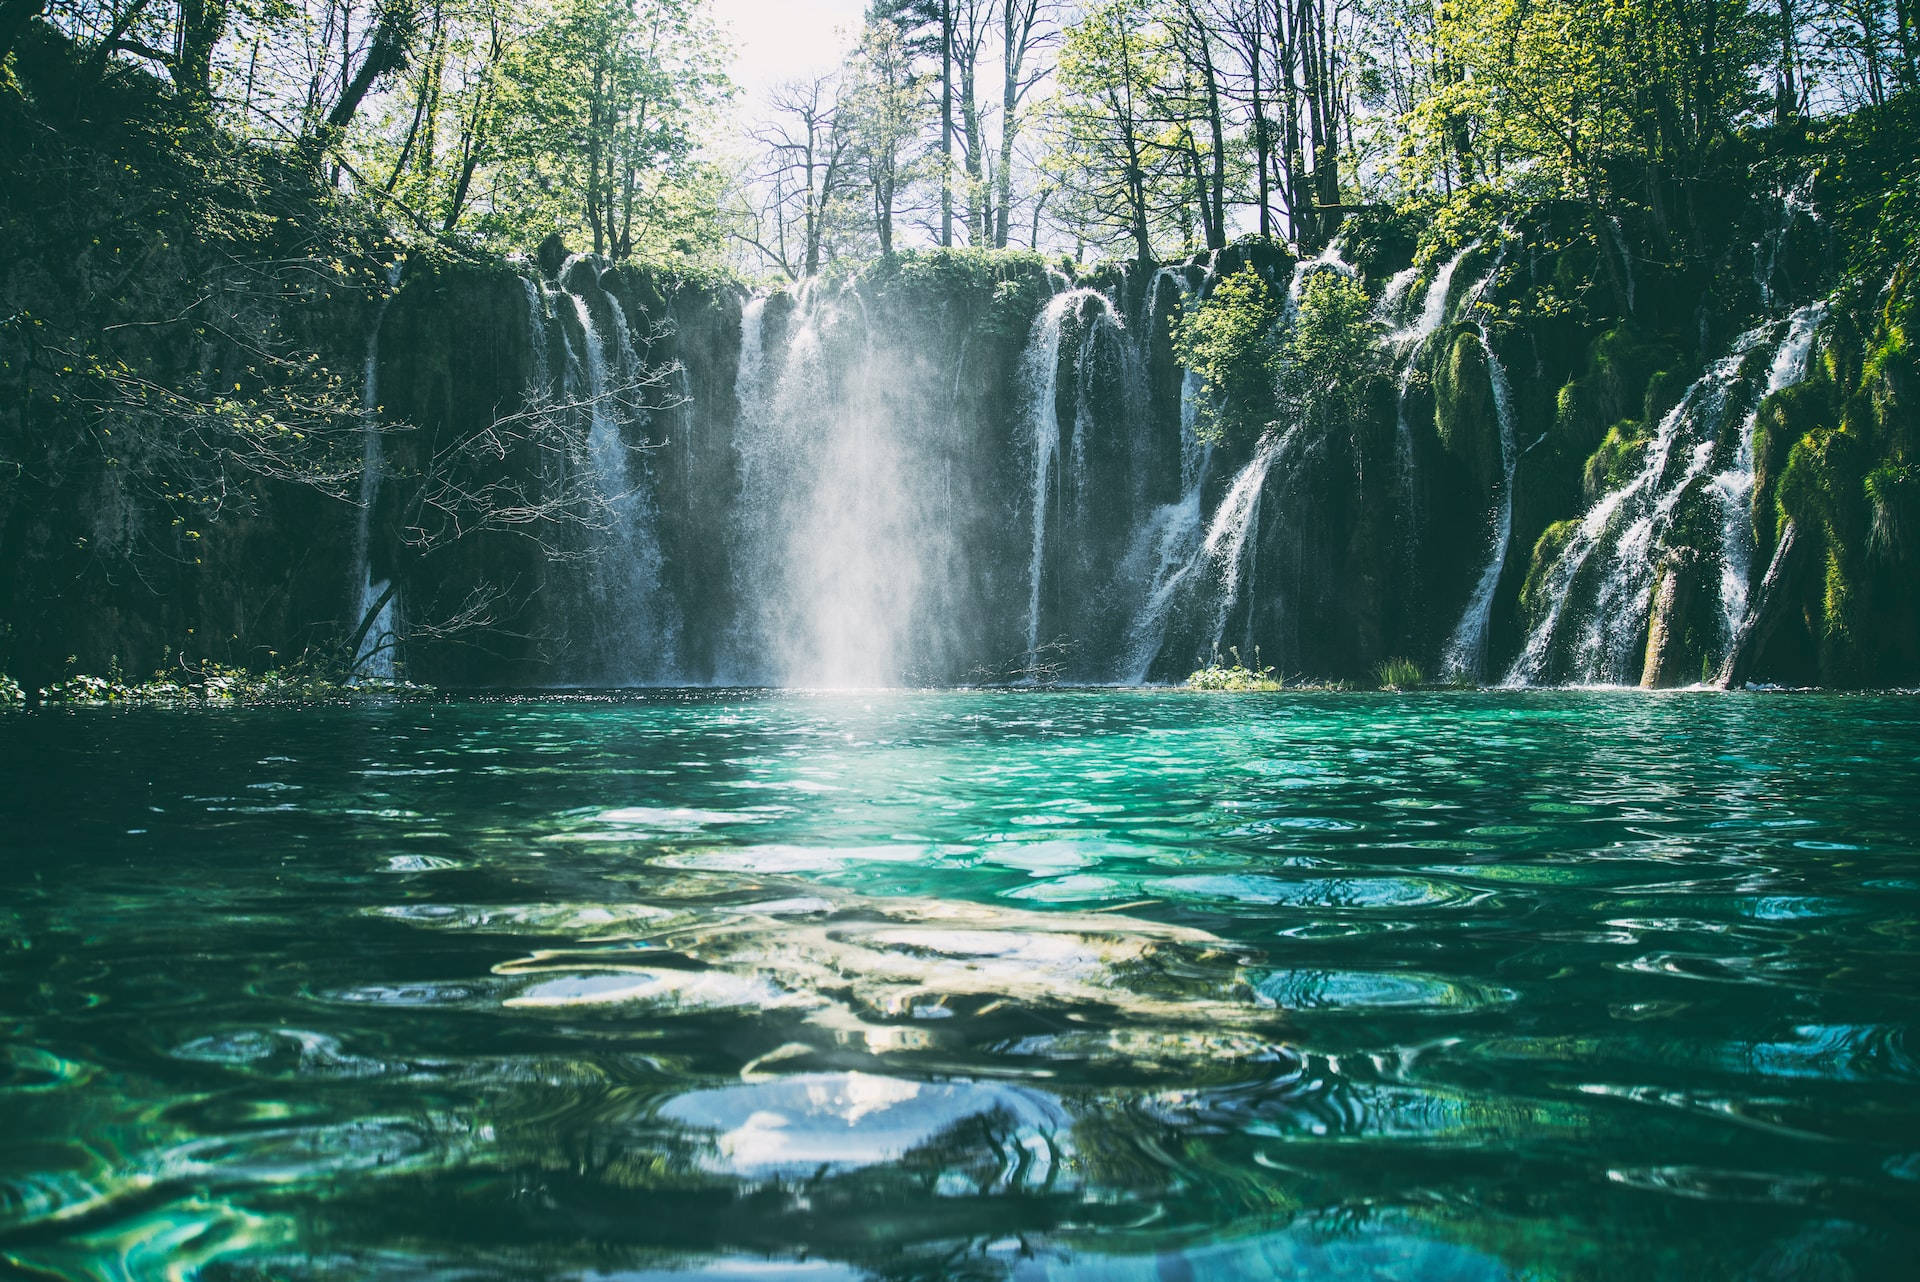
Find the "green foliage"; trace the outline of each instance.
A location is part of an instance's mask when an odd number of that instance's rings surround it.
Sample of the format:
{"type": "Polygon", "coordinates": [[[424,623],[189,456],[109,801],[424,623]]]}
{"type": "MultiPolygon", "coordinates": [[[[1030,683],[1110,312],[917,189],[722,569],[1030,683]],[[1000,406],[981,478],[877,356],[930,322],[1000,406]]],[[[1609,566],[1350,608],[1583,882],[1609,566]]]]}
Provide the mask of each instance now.
{"type": "Polygon", "coordinates": [[[876,300],[903,297],[973,309],[980,330],[1001,337],[1024,337],[1050,289],[1045,256],[1027,251],[966,248],[907,250],[869,264],[857,274],[876,300]]]}
{"type": "Polygon", "coordinates": [[[1824,203],[1833,209],[1848,273],[1873,289],[1882,286],[1903,262],[1911,264],[1920,248],[1920,93],[1908,92],[1879,107],[1869,107],[1826,124],[1814,141],[1820,157],[1816,186],[1824,203]]]}
{"type": "Polygon", "coordinates": [[[0,672],[0,713],[16,709],[23,705],[25,700],[25,693],[17,681],[9,675],[0,672]]]}
{"type": "Polygon", "coordinates": [[[1290,418],[1324,431],[1342,428],[1350,430],[1360,421],[1371,381],[1385,372],[1385,350],[1381,342],[1385,330],[1361,281],[1331,270],[1313,273],[1302,288],[1297,314],[1279,347],[1280,397],[1290,418]]]}
{"type": "Polygon", "coordinates": [[[1425,683],[1425,676],[1418,664],[1404,657],[1394,657],[1386,660],[1377,667],[1375,675],[1381,690],[1402,691],[1416,689],[1425,683]]]}
{"type": "Polygon", "coordinates": [[[1151,0],[1102,0],[1067,29],[1058,67],[1059,92],[1051,113],[1052,136],[1047,168],[1067,203],[1069,216],[1097,244],[1126,244],[1141,262],[1151,259],[1156,213],[1165,202],[1165,188],[1178,180],[1182,134],[1161,124],[1173,116],[1163,101],[1178,81],[1172,34],[1151,0]]]}
{"type": "Polygon", "coordinates": [[[1345,257],[1367,277],[1377,279],[1383,278],[1412,263],[1420,243],[1421,219],[1410,205],[1405,207],[1387,206],[1370,206],[1350,216],[1343,227],[1341,240],[1345,257]]]}
{"type": "Polygon", "coordinates": [[[156,671],[150,679],[137,681],[125,677],[116,658],[105,677],[79,673],[37,691],[41,704],[80,706],[129,706],[214,707],[250,704],[328,701],[371,695],[417,697],[432,696],[430,688],[401,683],[349,685],[345,673],[331,659],[305,656],[288,665],[261,672],[207,661],[195,665],[183,661],[173,669],[156,671]]]}
{"type": "Polygon", "coordinates": [[[1752,103],[1758,73],[1773,47],[1759,11],[1743,0],[1461,0],[1442,9],[1436,36],[1443,65],[1458,70],[1414,108],[1416,169],[1454,168],[1545,197],[1571,197],[1604,207],[1625,198],[1657,199],[1657,192],[1636,185],[1651,172],[1688,178],[1752,103]]]}
{"type": "Polygon", "coordinates": [[[693,257],[722,240],[719,222],[724,177],[700,157],[697,145],[732,92],[721,62],[722,45],[704,7],[689,0],[555,0],[500,57],[493,110],[488,120],[487,197],[477,212],[476,229],[489,244],[503,248],[532,244],[555,229],[612,257],[693,257]]]}
{"type": "Polygon", "coordinates": [[[1624,420],[1610,428],[1600,445],[1587,460],[1583,480],[1583,492],[1587,502],[1592,503],[1626,484],[1640,469],[1651,438],[1644,425],[1637,421],[1624,420]]]}
{"type": "Polygon", "coordinates": [[[1219,692],[1272,692],[1284,689],[1284,682],[1274,675],[1273,667],[1260,667],[1256,651],[1255,666],[1250,669],[1241,663],[1238,648],[1229,649],[1233,660],[1232,664],[1222,664],[1217,650],[1212,664],[1191,674],[1186,681],[1187,688],[1198,691],[1219,692]]]}
{"type": "Polygon", "coordinates": [[[1283,314],[1282,300],[1251,265],[1220,279],[1199,305],[1185,307],[1172,325],[1175,354],[1181,364],[1204,378],[1209,394],[1200,400],[1195,432],[1204,442],[1217,443],[1257,432],[1273,420],[1275,383],[1281,355],[1279,327],[1283,314]]]}
{"type": "Polygon", "coordinates": [[[1519,602],[1523,619],[1531,626],[1543,619],[1551,604],[1546,594],[1550,576],[1562,553],[1579,529],[1582,521],[1578,518],[1570,518],[1549,524],[1539,537],[1533,548],[1527,576],[1523,585],[1519,602]]]}

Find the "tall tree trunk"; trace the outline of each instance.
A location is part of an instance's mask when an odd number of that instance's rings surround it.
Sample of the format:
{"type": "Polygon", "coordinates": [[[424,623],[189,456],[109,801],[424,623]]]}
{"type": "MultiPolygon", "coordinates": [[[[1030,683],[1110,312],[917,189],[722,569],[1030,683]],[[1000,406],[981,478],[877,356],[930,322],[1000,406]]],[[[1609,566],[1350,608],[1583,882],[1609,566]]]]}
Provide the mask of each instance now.
{"type": "Polygon", "coordinates": [[[1016,0],[1006,0],[1002,10],[1003,58],[1002,113],[995,203],[993,241],[994,248],[1008,247],[1012,198],[1012,169],[1014,149],[1018,128],[1019,83],[1023,68],[1026,34],[1018,29],[1024,15],[1018,14],[1016,0]]]}
{"type": "Polygon", "coordinates": [[[1257,179],[1259,235],[1264,239],[1272,236],[1269,178],[1271,139],[1263,102],[1261,72],[1261,50],[1263,37],[1259,24],[1264,20],[1265,4],[1263,0],[1256,5],[1254,32],[1248,48],[1248,58],[1250,74],[1251,104],[1257,179]]]}
{"type": "Polygon", "coordinates": [[[1212,143],[1211,174],[1213,221],[1209,229],[1208,248],[1217,250],[1226,246],[1226,196],[1225,163],[1226,141],[1219,83],[1210,43],[1203,29],[1199,34],[1212,143]]]}
{"type": "Polygon", "coordinates": [[[228,17],[226,0],[180,0],[178,11],[178,55],[172,70],[176,88],[182,95],[196,101],[206,102],[211,96],[211,65],[213,54],[226,28],[228,17]]]}
{"type": "Polygon", "coordinates": [[[982,167],[985,140],[983,136],[984,127],[977,104],[975,71],[971,58],[961,68],[961,92],[960,99],[962,131],[966,139],[965,172],[967,177],[966,218],[970,245],[981,246],[990,243],[987,226],[988,210],[985,177],[982,167]]]}
{"type": "Polygon", "coordinates": [[[1794,40],[1796,17],[1792,0],[1779,0],[1779,34],[1780,56],[1776,79],[1776,90],[1774,120],[1777,127],[1786,127],[1798,113],[1798,97],[1794,40]]]}
{"type": "Polygon", "coordinates": [[[941,246],[950,248],[953,243],[952,144],[953,138],[952,47],[953,33],[952,0],[941,0],[942,54],[941,211],[941,246]]]}
{"type": "Polygon", "coordinates": [[[389,0],[380,11],[373,37],[364,60],[349,81],[325,122],[327,129],[336,133],[344,131],[351,122],[368,93],[379,78],[389,73],[403,69],[407,63],[415,16],[413,0],[389,0]]]}
{"type": "Polygon", "coordinates": [[[594,65],[588,123],[587,189],[585,193],[588,216],[593,238],[593,252],[597,255],[605,251],[605,231],[601,217],[601,203],[598,190],[603,142],[605,65],[601,62],[594,65]]]}

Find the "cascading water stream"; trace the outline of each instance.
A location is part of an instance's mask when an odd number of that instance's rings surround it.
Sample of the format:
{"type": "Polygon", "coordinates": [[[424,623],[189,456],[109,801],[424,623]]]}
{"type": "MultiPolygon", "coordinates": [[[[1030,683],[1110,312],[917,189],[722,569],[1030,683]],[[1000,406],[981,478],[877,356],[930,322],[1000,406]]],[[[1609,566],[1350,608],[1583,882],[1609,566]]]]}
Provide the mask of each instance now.
{"type": "MultiPolygon", "coordinates": [[[[1182,372],[1179,412],[1181,481],[1179,498],[1153,509],[1137,534],[1128,561],[1140,567],[1128,576],[1141,585],[1140,602],[1131,617],[1122,656],[1121,679],[1130,684],[1142,684],[1150,678],[1152,666],[1164,647],[1173,611],[1195,564],[1204,529],[1203,499],[1213,448],[1199,439],[1198,419],[1205,388],[1204,376],[1191,369],[1182,372]]],[[[1184,306],[1197,292],[1183,273],[1174,273],[1184,306]]]]}
{"type": "Polygon", "coordinates": [[[1708,485],[1722,509],[1720,590],[1725,642],[1730,648],[1746,610],[1752,546],[1744,543],[1752,485],[1752,436],[1761,400],[1803,377],[1820,308],[1817,304],[1797,312],[1784,326],[1776,321],[1742,334],[1726,357],[1714,362],[1660,421],[1636,475],[1590,507],[1557,556],[1544,585],[1547,606],[1506,678],[1506,685],[1536,684],[1561,675],[1586,683],[1630,684],[1641,677],[1636,645],[1645,633],[1663,542],[1682,504],[1711,467],[1729,412],[1743,412],[1731,466],[1708,485]],[[1764,382],[1753,378],[1753,353],[1778,332],[1764,382]],[[1729,509],[1738,509],[1739,521],[1730,520],[1729,509]]]}
{"type": "MultiPolygon", "coordinates": [[[[1399,550],[1403,564],[1411,566],[1419,536],[1417,456],[1409,410],[1410,393],[1427,346],[1444,322],[1455,276],[1466,257],[1480,247],[1476,240],[1443,265],[1436,273],[1425,292],[1420,313],[1410,325],[1390,333],[1384,340],[1391,357],[1401,368],[1397,399],[1395,457],[1397,471],[1399,550]]],[[[1403,298],[1411,289],[1413,267],[1396,277],[1381,305],[1381,314],[1388,320],[1396,316],[1402,304],[1392,301],[1395,287],[1403,298]]]]}
{"type": "Polygon", "coordinates": [[[1241,577],[1255,572],[1261,497],[1273,466],[1298,437],[1300,428],[1292,427],[1281,433],[1270,432],[1262,437],[1251,460],[1234,479],[1208,525],[1201,549],[1207,562],[1217,568],[1213,618],[1208,640],[1212,650],[1217,651],[1224,639],[1226,626],[1239,597],[1241,577]]]}
{"type": "Polygon", "coordinates": [[[371,563],[372,520],[384,477],[383,431],[378,421],[378,358],[380,333],[388,307],[401,278],[404,261],[399,259],[387,269],[388,292],[379,299],[369,334],[363,374],[362,408],[368,418],[363,438],[363,460],[354,548],[353,594],[358,606],[353,625],[358,629],[374,613],[358,645],[351,669],[354,679],[393,680],[397,672],[398,623],[397,592],[389,592],[390,582],[374,580],[371,563]]]}
{"type": "MultiPolygon", "coordinates": [[[[1097,300],[1103,311],[1109,307],[1104,295],[1095,290],[1082,288],[1055,294],[1035,321],[1021,362],[1021,383],[1025,397],[1028,443],[1031,452],[1030,489],[1032,524],[1026,639],[1030,664],[1039,650],[1042,618],[1041,598],[1046,556],[1049,510],[1062,485],[1058,464],[1060,436],[1057,402],[1061,345],[1066,319],[1089,301],[1097,300]]],[[[1075,466],[1084,467],[1083,382],[1077,382],[1076,420],[1073,441],[1080,458],[1075,466]]],[[[1091,345],[1093,330],[1090,326],[1085,346],[1091,345]]],[[[1079,367],[1084,367],[1088,353],[1083,350],[1079,367]]]]}
{"type": "MultiPolygon", "coordinates": [[[[1125,680],[1144,682],[1165,647],[1173,618],[1192,610],[1206,646],[1217,650],[1235,609],[1258,572],[1262,496],[1274,466],[1299,438],[1295,428],[1265,433],[1256,445],[1251,459],[1235,474],[1209,520],[1202,501],[1212,451],[1199,443],[1195,429],[1204,383],[1189,371],[1182,388],[1182,498],[1157,510],[1142,529],[1133,557],[1150,565],[1141,604],[1133,614],[1123,655],[1125,680]]],[[[1336,247],[1329,247],[1320,257],[1296,261],[1288,285],[1280,325],[1283,331],[1296,322],[1306,285],[1315,273],[1329,270],[1351,278],[1357,270],[1341,258],[1336,247]]],[[[1251,644],[1252,612],[1248,613],[1248,639],[1251,644]]]]}
{"type": "MultiPolygon", "coordinates": [[[[1724,630],[1730,652],[1747,618],[1754,549],[1752,498],[1755,482],[1755,435],[1759,411],[1758,402],[1743,420],[1732,467],[1712,478],[1712,489],[1722,508],[1721,545],[1721,601],[1724,630]]],[[[1798,309],[1789,319],[1787,334],[1775,354],[1760,401],[1799,382],[1807,373],[1815,332],[1827,306],[1822,301],[1798,309]]]]}
{"type": "Polygon", "coordinates": [[[531,399],[545,400],[551,396],[551,364],[549,322],[543,287],[533,278],[522,277],[522,283],[528,306],[529,344],[533,366],[531,385],[531,399]]]}
{"type": "MultiPolygon", "coordinates": [[[[1514,480],[1518,457],[1512,389],[1506,369],[1495,351],[1485,321],[1475,320],[1479,341],[1487,363],[1501,449],[1502,477],[1488,557],[1462,615],[1443,652],[1442,670],[1457,678],[1476,681],[1484,678],[1493,601],[1506,564],[1512,536],[1514,480]]],[[[1504,245],[1488,274],[1472,292],[1475,303],[1486,296],[1498,277],[1505,255],[1504,245]]]]}
{"type": "Polygon", "coordinates": [[[565,289],[580,330],[581,351],[567,344],[571,378],[583,392],[587,410],[587,445],[597,487],[607,507],[610,538],[593,561],[593,610],[584,623],[586,666],[581,675],[596,683],[631,685],[670,681],[676,677],[678,627],[661,589],[663,559],[658,542],[656,513],[645,472],[636,478],[633,453],[625,441],[622,406],[633,407],[638,387],[645,380],[644,363],[633,345],[622,305],[590,272],[574,272],[575,258],[560,272],[563,283],[578,274],[589,277],[578,287],[565,289]],[[606,342],[597,327],[587,291],[597,293],[614,332],[618,382],[609,371],[606,342]]]}

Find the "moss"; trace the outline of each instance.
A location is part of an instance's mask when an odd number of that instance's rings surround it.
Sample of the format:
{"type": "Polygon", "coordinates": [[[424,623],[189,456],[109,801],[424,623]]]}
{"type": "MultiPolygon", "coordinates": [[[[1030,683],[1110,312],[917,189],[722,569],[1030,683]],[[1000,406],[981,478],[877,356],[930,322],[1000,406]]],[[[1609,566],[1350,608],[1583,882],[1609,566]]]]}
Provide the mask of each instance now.
{"type": "Polygon", "coordinates": [[[1871,623],[1860,616],[1861,595],[1857,587],[1864,571],[1863,553],[1873,522],[1865,484],[1867,455],[1864,441],[1844,429],[1816,428],[1792,447],[1777,490],[1781,515],[1820,537],[1825,551],[1825,568],[1815,631],[1819,647],[1820,677],[1826,683],[1853,684],[1865,675],[1863,642],[1871,623]]]}
{"type": "Polygon", "coordinates": [[[1593,343],[1589,351],[1585,378],[1595,392],[1598,406],[1610,420],[1627,416],[1644,406],[1648,382],[1655,369],[1663,363],[1668,351],[1631,324],[1621,324],[1604,331],[1593,343]]]}
{"type": "Polygon", "coordinates": [[[1346,256],[1369,280],[1380,281],[1413,263],[1419,237],[1419,222],[1412,212],[1387,206],[1370,206],[1349,216],[1343,225],[1341,237],[1346,256]]]}
{"type": "Polygon", "coordinates": [[[1689,385],[1686,377],[1668,370],[1660,370],[1651,375],[1647,381],[1643,399],[1642,418],[1648,424],[1658,423],[1681,402],[1689,385]]]}
{"type": "Polygon", "coordinates": [[[1583,495],[1589,505],[1626,484],[1641,468],[1650,440],[1650,434],[1643,423],[1626,419],[1614,425],[1588,460],[1583,473],[1583,495]]]}
{"type": "Polygon", "coordinates": [[[1533,547],[1529,569],[1520,594],[1519,603],[1523,617],[1529,628],[1537,625],[1544,617],[1551,604],[1547,597],[1547,579],[1557,561],[1580,527],[1581,521],[1577,518],[1570,518],[1550,524],[1542,533],[1533,547]]]}
{"type": "Polygon", "coordinates": [[[1500,475],[1499,440],[1488,365],[1478,335],[1470,328],[1461,326],[1435,369],[1436,429],[1443,448],[1465,465],[1475,485],[1484,488],[1493,485],[1500,475]]]}

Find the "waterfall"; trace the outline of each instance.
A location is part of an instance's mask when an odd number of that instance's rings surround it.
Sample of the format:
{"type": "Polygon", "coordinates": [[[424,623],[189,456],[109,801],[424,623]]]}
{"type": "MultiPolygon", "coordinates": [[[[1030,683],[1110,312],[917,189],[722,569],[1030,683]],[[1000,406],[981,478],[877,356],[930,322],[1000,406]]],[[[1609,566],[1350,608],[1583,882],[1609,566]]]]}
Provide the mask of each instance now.
{"type": "Polygon", "coordinates": [[[384,475],[383,431],[378,421],[378,359],[380,330],[403,269],[403,260],[397,260],[387,269],[388,292],[378,300],[369,334],[364,365],[361,404],[368,420],[363,436],[363,462],[359,492],[359,509],[353,549],[354,570],[351,581],[351,598],[357,606],[352,625],[356,629],[378,608],[378,613],[360,641],[351,668],[354,680],[394,681],[397,673],[395,654],[398,644],[397,592],[389,592],[390,580],[374,580],[371,560],[372,522],[384,475]]]}
{"type": "Polygon", "coordinates": [[[1752,502],[1755,477],[1754,437],[1761,402],[1767,397],[1798,383],[1807,374],[1816,328],[1826,309],[1825,302],[1815,302],[1799,309],[1789,318],[1787,333],[1776,352],[1761,397],[1743,421],[1732,466],[1714,477],[1710,485],[1722,508],[1721,541],[1721,602],[1726,641],[1730,652],[1747,618],[1754,548],[1752,502]]]}
{"type": "MultiPolygon", "coordinates": [[[[1025,401],[1031,478],[1030,493],[1032,524],[1026,638],[1030,664],[1040,647],[1042,585],[1045,571],[1047,528],[1051,501],[1064,486],[1058,467],[1060,432],[1057,404],[1061,342],[1066,319],[1086,303],[1097,300],[1105,316],[1111,311],[1104,294],[1082,287],[1054,295],[1035,321],[1021,362],[1021,385],[1025,401]]],[[[1076,367],[1076,411],[1072,436],[1073,466],[1084,478],[1085,458],[1085,375],[1096,330],[1090,325],[1076,367]]]]}
{"type": "Polygon", "coordinates": [[[1810,195],[1814,176],[1810,173],[1798,184],[1780,194],[1781,213],[1779,221],[1764,233],[1754,246],[1754,278],[1762,308],[1772,308],[1775,297],[1774,279],[1780,251],[1796,220],[1802,215],[1813,216],[1816,212],[1810,195]]]}
{"type": "MultiPolygon", "coordinates": [[[[1233,477],[1209,520],[1203,503],[1213,452],[1197,440],[1197,417],[1205,390],[1204,381],[1189,370],[1183,378],[1181,401],[1181,494],[1173,501],[1155,508],[1141,524],[1122,569],[1122,578],[1138,586],[1120,657],[1120,679],[1133,683],[1145,682],[1165,649],[1176,618],[1188,619],[1195,637],[1211,648],[1219,647],[1235,609],[1250,592],[1257,567],[1262,496],[1274,466],[1299,438],[1295,429],[1268,431],[1257,441],[1251,458],[1233,477]]],[[[1357,272],[1332,245],[1319,258],[1296,260],[1287,289],[1280,324],[1284,331],[1296,321],[1307,282],[1319,271],[1332,271],[1351,277],[1357,272]]],[[[1248,610],[1248,640],[1251,644],[1252,610],[1248,610]]]]}
{"type": "Polygon", "coordinates": [[[1512,533],[1514,479],[1518,456],[1511,385],[1505,368],[1493,348],[1485,323],[1477,323],[1479,341],[1487,361],[1499,433],[1502,463],[1502,478],[1489,555],[1464,612],[1443,653],[1442,670],[1459,678],[1478,680],[1484,676],[1492,604],[1507,560],[1512,533]]]}
{"type": "MultiPolygon", "coordinates": [[[[1439,269],[1425,291],[1420,313],[1410,326],[1390,333],[1384,341],[1401,367],[1396,414],[1396,460],[1401,561],[1410,567],[1419,537],[1417,456],[1408,405],[1411,388],[1427,346],[1444,322],[1454,279],[1460,264],[1481,245],[1478,240],[1469,244],[1439,269]]],[[[1388,305],[1397,287],[1403,298],[1410,290],[1414,267],[1396,276],[1381,304],[1381,315],[1391,318],[1397,314],[1400,304],[1388,305]]]]}
{"type": "Polygon", "coordinates": [[[796,291],[780,351],[765,332],[768,307],[746,309],[739,371],[741,412],[733,437],[740,487],[731,529],[735,620],[724,661],[733,679],[784,685],[870,687],[957,677],[961,631],[977,617],[950,604],[967,590],[963,542],[951,518],[956,509],[950,460],[957,438],[950,349],[935,361],[856,290],[806,283],[796,291]]]}
{"type": "Polygon", "coordinates": [[[1376,306],[1376,317],[1391,329],[1399,323],[1412,286],[1418,275],[1418,266],[1410,266],[1395,274],[1389,281],[1376,306]]]}
{"type": "MultiPolygon", "coordinates": [[[[1168,627],[1183,586],[1191,576],[1203,530],[1203,496],[1213,449],[1199,440],[1198,419],[1206,381],[1197,371],[1185,370],[1182,375],[1179,411],[1181,481],[1178,498],[1151,511],[1137,535],[1126,567],[1128,579],[1138,584],[1139,605],[1133,610],[1121,656],[1120,679],[1129,684],[1142,684],[1150,678],[1152,666],[1165,646],[1168,627]]],[[[1183,274],[1176,274],[1183,301],[1192,298],[1194,290],[1183,274]]]]}
{"type": "Polygon", "coordinates": [[[1358,270],[1342,258],[1336,243],[1329,245],[1317,258],[1296,260],[1285,298],[1281,323],[1283,329],[1291,326],[1297,318],[1306,282],[1317,272],[1332,271],[1349,278],[1356,277],[1358,270]]]}
{"type": "Polygon", "coordinates": [[[1741,335],[1728,355],[1714,362],[1658,424],[1636,475],[1588,509],[1557,556],[1545,580],[1546,607],[1505,680],[1511,686],[1552,680],[1563,670],[1576,681],[1615,684],[1636,683],[1644,656],[1635,649],[1645,630],[1664,541],[1682,505],[1711,467],[1731,412],[1743,411],[1731,466],[1707,487],[1721,506],[1721,609],[1729,647],[1745,614],[1751,548],[1742,532],[1728,529],[1727,507],[1737,506],[1746,525],[1752,485],[1752,434],[1760,400],[1803,376],[1820,308],[1802,308],[1784,326],[1774,321],[1741,335]],[[1764,382],[1753,377],[1755,355],[1778,332],[1764,382]]]}
{"type": "Polygon", "coordinates": [[[1209,636],[1210,647],[1217,650],[1224,637],[1226,625],[1239,596],[1240,580],[1246,559],[1244,554],[1256,546],[1260,501],[1272,464],[1296,437],[1299,428],[1289,428],[1282,434],[1270,432],[1261,439],[1250,462],[1235,477],[1208,526],[1202,546],[1205,557],[1218,569],[1213,621],[1209,636]]]}
{"type": "Polygon", "coordinates": [[[521,281],[528,302],[529,344],[533,364],[532,397],[543,401],[551,396],[551,363],[548,318],[543,289],[534,279],[523,277],[521,281]]]}
{"type": "MultiPolygon", "coordinates": [[[[732,443],[740,496],[732,514],[732,539],[739,553],[735,558],[736,593],[744,610],[732,631],[733,646],[726,658],[729,685],[774,684],[781,678],[771,665],[776,638],[790,633],[794,621],[773,616],[777,606],[784,602],[779,581],[784,549],[779,543],[785,482],[797,468],[773,405],[778,373],[766,343],[767,297],[755,297],[743,309],[735,391],[737,406],[732,443]]],[[[787,355],[806,366],[803,350],[815,344],[811,319],[795,310],[799,327],[788,336],[787,355]]]]}
{"type": "Polygon", "coordinates": [[[592,684],[633,685],[672,681],[677,677],[678,621],[661,585],[663,559],[658,540],[658,516],[651,495],[651,471],[626,443],[623,408],[638,416],[637,393],[647,376],[632,340],[621,303],[601,285],[591,262],[575,257],[562,270],[561,279],[580,331],[580,350],[568,342],[566,350],[573,393],[583,393],[586,409],[587,453],[606,512],[606,529],[592,559],[589,609],[569,621],[582,651],[573,675],[592,684]],[[613,326],[618,379],[610,376],[606,341],[599,331],[586,293],[596,293],[613,326]],[[565,283],[577,276],[586,277],[577,286],[565,283]]]}

